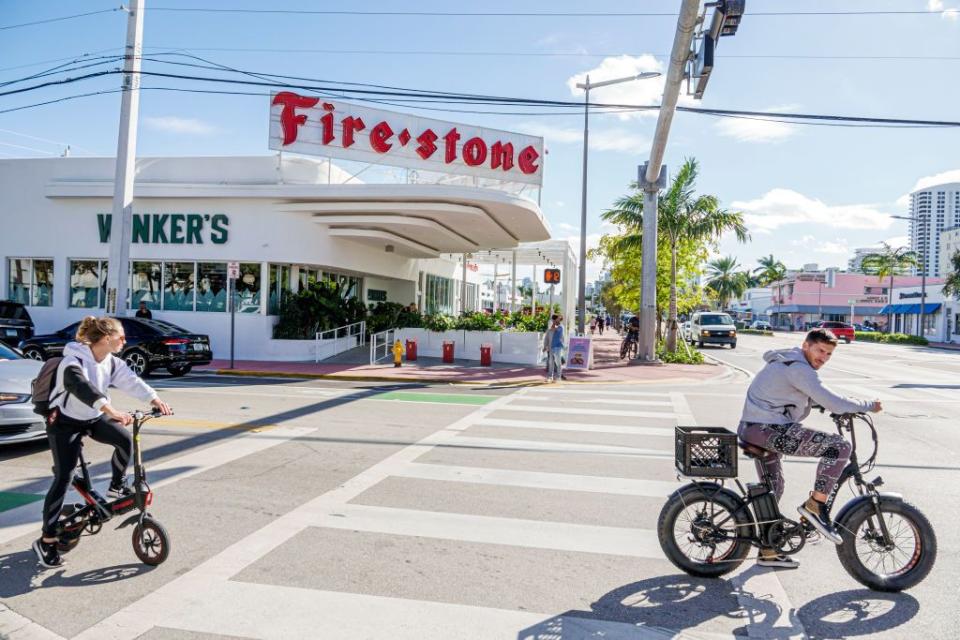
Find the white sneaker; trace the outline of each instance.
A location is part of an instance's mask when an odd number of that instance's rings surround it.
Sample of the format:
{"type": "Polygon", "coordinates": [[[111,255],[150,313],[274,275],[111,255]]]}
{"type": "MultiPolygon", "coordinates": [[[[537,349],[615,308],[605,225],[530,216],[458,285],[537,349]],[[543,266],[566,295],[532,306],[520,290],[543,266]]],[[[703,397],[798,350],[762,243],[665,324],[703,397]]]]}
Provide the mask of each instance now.
{"type": "Polygon", "coordinates": [[[797,569],[800,565],[798,561],[787,555],[783,554],[778,554],[774,556],[765,556],[760,554],[757,559],[757,563],[759,566],[783,569],[797,569]]]}

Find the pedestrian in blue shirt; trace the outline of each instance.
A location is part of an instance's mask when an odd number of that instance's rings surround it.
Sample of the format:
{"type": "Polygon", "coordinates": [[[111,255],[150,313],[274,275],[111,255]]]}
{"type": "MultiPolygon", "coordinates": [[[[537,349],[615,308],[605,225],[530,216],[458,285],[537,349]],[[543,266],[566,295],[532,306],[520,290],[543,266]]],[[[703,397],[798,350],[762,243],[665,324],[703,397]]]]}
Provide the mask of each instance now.
{"type": "Polygon", "coordinates": [[[562,324],[562,316],[558,314],[551,315],[552,324],[548,329],[544,337],[543,349],[547,356],[547,377],[546,382],[551,383],[560,379],[562,374],[562,363],[563,351],[565,347],[565,333],[562,324]]]}

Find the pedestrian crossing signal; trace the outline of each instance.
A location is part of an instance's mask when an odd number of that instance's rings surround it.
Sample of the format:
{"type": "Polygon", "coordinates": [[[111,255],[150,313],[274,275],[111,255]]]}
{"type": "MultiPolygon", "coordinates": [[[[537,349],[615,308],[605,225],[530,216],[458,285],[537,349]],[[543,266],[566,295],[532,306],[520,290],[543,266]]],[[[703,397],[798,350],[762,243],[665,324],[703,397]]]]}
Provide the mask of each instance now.
{"type": "Polygon", "coordinates": [[[560,269],[545,269],[543,279],[545,284],[559,284],[561,280],[560,275],[560,269]]]}

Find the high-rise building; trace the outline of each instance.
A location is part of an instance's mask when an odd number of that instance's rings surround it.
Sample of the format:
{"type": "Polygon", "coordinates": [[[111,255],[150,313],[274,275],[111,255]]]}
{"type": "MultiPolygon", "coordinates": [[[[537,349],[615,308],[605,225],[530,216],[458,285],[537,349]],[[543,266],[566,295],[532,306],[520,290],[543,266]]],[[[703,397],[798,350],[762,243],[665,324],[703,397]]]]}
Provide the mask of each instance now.
{"type": "MultiPolygon", "coordinates": [[[[922,270],[928,276],[937,277],[941,276],[940,244],[940,235],[944,229],[960,226],[960,181],[927,187],[910,193],[910,215],[909,232],[912,250],[916,252],[921,262],[922,270]]],[[[922,273],[919,268],[916,273],[922,273]]]]}

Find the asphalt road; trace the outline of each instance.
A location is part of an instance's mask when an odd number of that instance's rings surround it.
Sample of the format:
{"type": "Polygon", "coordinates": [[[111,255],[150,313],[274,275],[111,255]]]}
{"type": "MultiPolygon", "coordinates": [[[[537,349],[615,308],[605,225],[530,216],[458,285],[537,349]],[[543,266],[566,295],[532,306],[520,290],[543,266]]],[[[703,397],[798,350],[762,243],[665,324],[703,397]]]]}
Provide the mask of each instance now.
{"type": "MultiPolygon", "coordinates": [[[[960,439],[951,423],[960,403],[960,354],[856,344],[841,345],[823,377],[844,394],[883,398],[879,475],[927,513],[939,533],[940,559],[929,579],[907,594],[867,592],[843,571],[828,543],[803,550],[797,571],[759,570],[751,560],[723,580],[692,580],[663,558],[653,528],[666,495],[679,486],[673,467],[673,427],[679,423],[735,427],[749,376],[737,372],[712,383],[692,385],[558,385],[524,388],[436,387],[203,377],[152,380],[178,414],[149,424],[143,440],[156,498],[152,511],[172,534],[171,559],[153,570],[138,563],[131,550],[129,528],[84,538],[62,569],[41,571],[28,548],[38,529],[39,501],[0,512],[0,637],[22,638],[509,638],[517,640],[750,636],[757,638],[909,637],[954,638],[958,626],[959,546],[950,534],[957,524],[960,439]]],[[[38,446],[0,450],[0,492],[41,498],[49,479],[49,452],[38,446]]],[[[743,336],[737,350],[709,351],[748,371],[757,370],[764,349],[794,344],[796,338],[743,336]]],[[[812,481],[814,464],[799,460],[786,465],[788,505],[801,502],[812,481]]],[[[110,451],[92,442],[86,451],[102,477],[110,451]]],[[[740,476],[751,480],[753,471],[743,465],[740,476]]],[[[830,426],[819,414],[811,424],[830,426]]]]}

